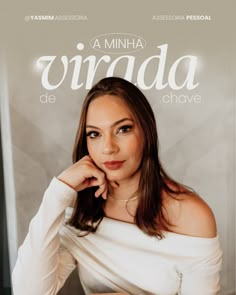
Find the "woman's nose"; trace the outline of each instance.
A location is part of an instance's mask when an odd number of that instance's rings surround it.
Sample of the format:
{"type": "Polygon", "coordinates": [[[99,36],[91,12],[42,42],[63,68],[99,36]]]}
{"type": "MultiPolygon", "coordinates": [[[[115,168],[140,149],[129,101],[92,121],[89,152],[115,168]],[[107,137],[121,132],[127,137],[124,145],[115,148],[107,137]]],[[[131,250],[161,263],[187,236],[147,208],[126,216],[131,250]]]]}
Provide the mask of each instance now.
{"type": "Polygon", "coordinates": [[[111,136],[106,136],[108,137],[104,138],[104,142],[103,151],[104,154],[109,154],[116,153],[119,149],[119,148],[116,142],[115,143],[115,139],[111,136]]]}

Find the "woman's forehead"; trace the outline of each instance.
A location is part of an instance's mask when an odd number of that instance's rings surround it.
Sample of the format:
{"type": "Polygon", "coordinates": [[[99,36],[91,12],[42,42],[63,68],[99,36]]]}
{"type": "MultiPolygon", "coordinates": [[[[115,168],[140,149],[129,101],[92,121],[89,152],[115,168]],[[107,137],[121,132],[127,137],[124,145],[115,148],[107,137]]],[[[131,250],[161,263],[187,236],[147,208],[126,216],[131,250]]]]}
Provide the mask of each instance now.
{"type": "Polygon", "coordinates": [[[96,119],[100,120],[105,120],[105,118],[116,121],[117,120],[118,120],[122,117],[126,117],[133,118],[132,110],[131,110],[127,104],[124,99],[118,96],[110,95],[103,95],[105,96],[100,96],[93,100],[89,105],[87,114],[86,121],[92,121],[90,120],[96,121],[96,119]]]}

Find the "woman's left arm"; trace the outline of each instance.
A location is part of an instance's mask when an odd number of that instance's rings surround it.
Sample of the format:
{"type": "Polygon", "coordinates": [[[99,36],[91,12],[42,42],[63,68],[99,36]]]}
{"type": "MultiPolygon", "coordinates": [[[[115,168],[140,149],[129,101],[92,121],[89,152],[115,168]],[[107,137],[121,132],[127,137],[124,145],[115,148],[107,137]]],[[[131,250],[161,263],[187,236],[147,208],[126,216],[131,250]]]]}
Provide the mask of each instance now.
{"type": "Polygon", "coordinates": [[[184,295],[200,295],[198,294],[207,295],[216,295],[220,294],[220,272],[222,265],[222,252],[219,241],[219,237],[217,233],[215,217],[209,206],[200,198],[197,195],[196,197],[188,198],[181,204],[181,212],[178,224],[178,228],[181,233],[191,237],[189,238],[191,242],[184,245],[185,254],[178,266],[178,271],[181,278],[181,284],[179,294],[184,295]]]}
{"type": "Polygon", "coordinates": [[[179,273],[181,277],[181,282],[180,289],[178,294],[185,295],[200,295],[198,294],[207,295],[220,295],[220,273],[222,262],[222,252],[218,244],[218,237],[213,240],[211,245],[207,245],[206,248],[215,248],[211,250],[207,249],[206,255],[201,255],[194,259],[190,259],[186,262],[181,265],[179,269],[179,273]]]}

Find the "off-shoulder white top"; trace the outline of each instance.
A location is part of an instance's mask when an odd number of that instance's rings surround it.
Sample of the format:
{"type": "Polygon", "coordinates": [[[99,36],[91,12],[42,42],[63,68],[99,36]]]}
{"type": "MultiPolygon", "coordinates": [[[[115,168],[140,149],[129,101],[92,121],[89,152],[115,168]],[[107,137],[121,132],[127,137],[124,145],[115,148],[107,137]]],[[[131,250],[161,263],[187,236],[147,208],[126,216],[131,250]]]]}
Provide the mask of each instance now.
{"type": "Polygon", "coordinates": [[[30,223],[28,234],[18,253],[18,258],[12,274],[13,290],[15,295],[54,295],[58,292],[73,269],[77,266],[79,276],[86,295],[92,293],[121,292],[136,295],[176,295],[213,295],[220,294],[219,275],[222,262],[222,253],[219,242],[219,236],[212,238],[206,238],[192,237],[164,231],[165,238],[161,240],[149,236],[144,233],[134,224],[104,217],[96,232],[83,237],[78,237],[79,230],[64,224],[66,208],[74,203],[77,193],[71,188],[54,177],[44,195],[43,201],[37,213],[30,223]]]}

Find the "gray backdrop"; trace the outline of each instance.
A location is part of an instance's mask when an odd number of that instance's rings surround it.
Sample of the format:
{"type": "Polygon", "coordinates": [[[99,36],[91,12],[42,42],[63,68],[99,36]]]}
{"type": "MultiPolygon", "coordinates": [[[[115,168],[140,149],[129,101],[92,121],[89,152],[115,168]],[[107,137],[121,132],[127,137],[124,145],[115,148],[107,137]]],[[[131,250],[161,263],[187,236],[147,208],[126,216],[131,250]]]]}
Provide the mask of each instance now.
{"type": "MultiPolygon", "coordinates": [[[[176,92],[168,87],[162,90],[151,89],[144,91],[155,112],[160,140],[161,158],[168,172],[178,180],[194,188],[208,203],[215,213],[222,247],[224,252],[224,260],[221,278],[222,294],[235,294],[235,162],[235,80],[233,26],[233,0],[218,4],[213,1],[195,1],[190,5],[190,1],[174,3],[170,1],[149,1],[137,3],[137,1],[77,1],[71,5],[57,2],[31,4],[26,2],[15,4],[14,9],[8,4],[2,4],[1,15],[1,39],[2,43],[0,80],[2,141],[3,145],[5,185],[7,208],[8,232],[10,259],[10,266],[12,271],[17,255],[17,249],[26,235],[29,223],[39,207],[44,192],[53,176],[57,176],[61,171],[71,164],[71,154],[79,117],[81,104],[87,91],[83,88],[71,91],[70,84],[72,69],[68,71],[67,78],[59,88],[53,91],[44,90],[40,81],[40,74],[34,66],[38,57],[45,55],[67,56],[72,57],[77,54],[81,54],[83,58],[94,53],[97,57],[104,55],[89,48],[89,41],[96,36],[107,33],[131,33],[140,36],[147,41],[146,49],[132,54],[139,62],[152,55],[157,54],[157,46],[167,43],[169,47],[166,64],[166,71],[176,59],[183,55],[196,55],[199,61],[196,79],[200,84],[195,90],[189,91],[185,89],[176,92]],[[154,21],[152,17],[161,15],[211,15],[211,21],[154,21]],[[73,21],[32,21],[24,17],[33,15],[77,15],[86,16],[87,20],[73,21]],[[171,93],[178,95],[201,95],[201,103],[163,103],[162,96],[171,93]],[[56,103],[40,104],[39,96],[46,93],[56,95],[56,103]],[[86,48],[80,53],[75,47],[81,41],[86,48]]],[[[66,289],[70,287],[70,294],[80,294],[78,280],[75,273],[60,294],[66,294],[66,289]]],[[[51,79],[55,81],[60,77],[61,68],[59,63],[56,63],[51,79]]],[[[101,67],[94,78],[95,83],[106,74],[105,68],[101,67]]],[[[121,65],[114,74],[123,76],[125,65],[121,65]]],[[[150,67],[146,73],[147,79],[152,77],[154,69],[150,67]]],[[[85,79],[86,71],[81,69],[81,78],[85,79]]],[[[181,79],[185,73],[180,71],[177,76],[181,79]]],[[[138,70],[135,66],[134,77],[138,70]]]]}

